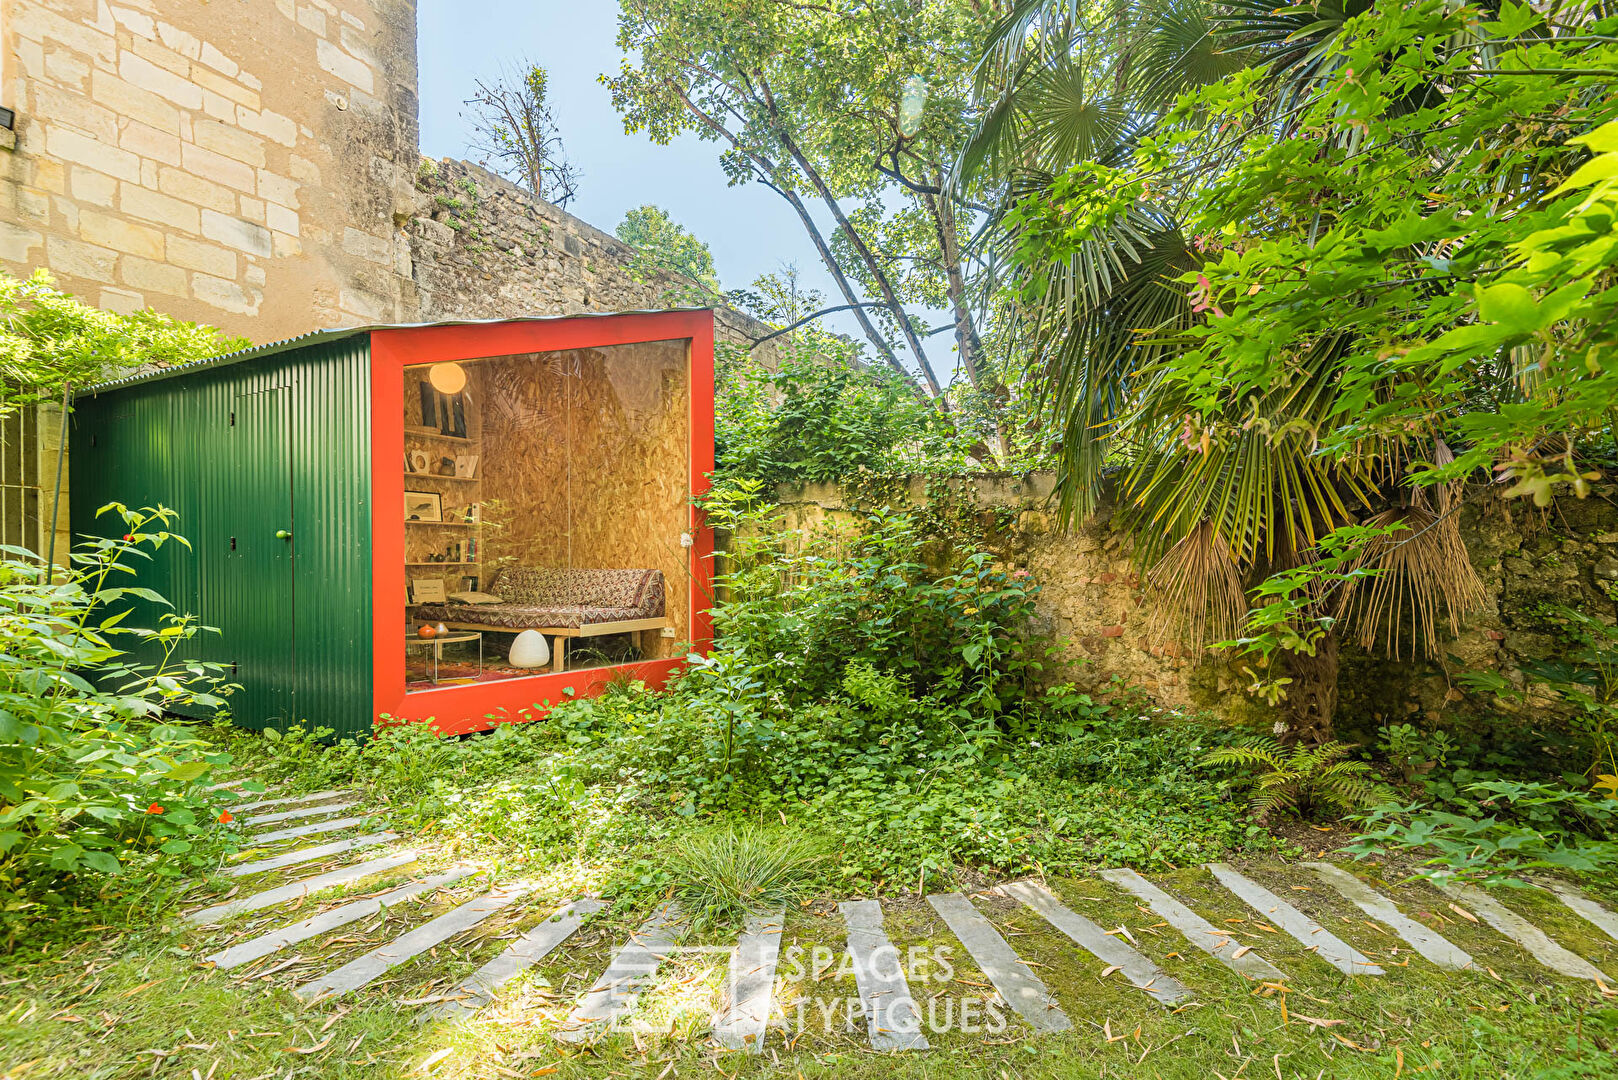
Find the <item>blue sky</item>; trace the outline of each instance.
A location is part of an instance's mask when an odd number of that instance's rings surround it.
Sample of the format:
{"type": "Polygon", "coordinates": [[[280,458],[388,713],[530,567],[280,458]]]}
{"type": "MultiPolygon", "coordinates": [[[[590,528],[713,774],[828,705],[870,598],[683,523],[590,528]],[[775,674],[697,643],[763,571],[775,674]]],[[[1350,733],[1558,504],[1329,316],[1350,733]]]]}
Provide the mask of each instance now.
{"type": "Polygon", "coordinates": [[[718,163],[719,145],[687,136],[664,148],[641,135],[626,136],[609,94],[596,78],[619,67],[620,55],[615,43],[617,4],[608,0],[419,0],[420,115],[422,152],[433,157],[468,157],[469,128],[462,116],[476,80],[529,59],[548,69],[555,108],[569,156],[584,172],[580,193],[567,209],[590,223],[611,233],[628,208],[654,202],[711,246],[724,288],[746,287],[758,275],[776,270],[782,261],[795,261],[812,284],[830,294],[830,282],[793,212],[774,193],[757,185],[730,188],[718,163]]]}

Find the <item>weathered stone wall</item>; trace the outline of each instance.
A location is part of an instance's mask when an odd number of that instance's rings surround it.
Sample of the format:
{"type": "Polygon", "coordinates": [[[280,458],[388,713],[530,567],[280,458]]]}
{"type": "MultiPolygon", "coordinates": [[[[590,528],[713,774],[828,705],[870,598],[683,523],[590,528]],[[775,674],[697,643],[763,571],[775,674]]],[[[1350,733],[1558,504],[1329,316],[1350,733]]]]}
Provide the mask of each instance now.
{"type": "MultiPolygon", "coordinates": [[[[645,267],[632,247],[484,169],[464,161],[423,159],[416,173],[414,203],[407,229],[408,249],[398,257],[409,260],[419,318],[493,318],[517,315],[653,309],[706,303],[694,284],[680,277],[645,267]]],[[[763,323],[727,308],[718,310],[716,333],[719,340],[745,346],[771,329],[763,323]]]]}
{"type": "MultiPolygon", "coordinates": [[[[1553,656],[1566,647],[1556,632],[1553,609],[1561,604],[1613,623],[1618,611],[1618,487],[1600,486],[1586,499],[1563,498],[1544,512],[1482,492],[1463,507],[1461,527],[1474,567],[1486,586],[1488,600],[1436,660],[1393,660],[1344,645],[1338,726],[1349,738],[1369,738],[1380,725],[1480,707],[1454,680],[1466,671],[1496,670],[1521,686],[1523,661],[1553,656]]],[[[1215,653],[1196,654],[1154,623],[1151,599],[1130,556],[1130,544],[1108,505],[1071,531],[1062,529],[1052,508],[1053,474],[1037,473],[1024,476],[968,478],[947,483],[948,501],[971,511],[967,526],[1009,565],[1028,569],[1040,586],[1039,628],[1060,641],[1075,682],[1102,691],[1115,679],[1138,688],[1162,705],[1212,711],[1235,723],[1262,727],[1274,716],[1244,692],[1240,666],[1215,653]]],[[[779,496],[788,523],[807,527],[851,513],[856,501],[835,484],[781,489],[779,496]]],[[[918,479],[899,486],[898,499],[914,506],[939,506],[938,487],[918,479]]]]}
{"type": "Polygon", "coordinates": [[[17,274],[46,266],[67,290],[98,306],[126,312],[148,306],[265,341],[326,327],[394,317],[409,309],[406,275],[391,260],[400,201],[408,207],[417,156],[414,0],[258,0],[231,4],[173,0],[0,0],[0,102],[18,110],[15,147],[0,153],[0,265],[17,274]]]}
{"type": "MultiPolygon", "coordinates": [[[[0,148],[0,266],[17,274],[48,267],[64,289],[100,307],[123,311],[150,307],[264,342],[339,325],[654,308],[701,302],[688,281],[639,269],[633,248],[479,167],[461,161],[425,162],[418,153],[415,0],[246,0],[232,4],[174,0],[0,0],[0,102],[18,109],[15,145],[0,148]]],[[[721,339],[746,344],[768,329],[735,312],[721,312],[721,339]]]]}

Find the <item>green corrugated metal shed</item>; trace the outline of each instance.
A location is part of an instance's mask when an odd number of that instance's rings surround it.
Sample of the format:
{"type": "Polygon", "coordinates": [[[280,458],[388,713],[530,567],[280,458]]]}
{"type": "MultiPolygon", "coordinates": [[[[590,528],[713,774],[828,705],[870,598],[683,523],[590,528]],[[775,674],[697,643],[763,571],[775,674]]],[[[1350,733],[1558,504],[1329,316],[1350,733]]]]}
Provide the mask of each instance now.
{"type": "Polygon", "coordinates": [[[84,390],[76,396],[72,420],[70,510],[75,533],[122,532],[120,520],[95,515],[107,503],[170,507],[179,513],[175,528],[192,546],[166,545],[142,582],[220,631],[194,639],[195,657],[225,664],[240,687],[230,703],[235,722],[257,729],[301,723],[349,735],[370,731],[374,710],[371,472],[371,333],[432,327],[543,323],[702,311],[706,309],[671,309],[660,312],[595,312],[576,315],[368,326],[320,331],[177,367],[146,371],[84,390]]]}
{"type": "Polygon", "coordinates": [[[272,346],[94,388],[77,397],[73,419],[71,513],[75,531],[106,533],[122,525],[95,512],[109,502],[174,508],[179,516],[175,528],[192,547],[166,546],[146,583],[171,599],[178,611],[197,613],[222,632],[196,638],[196,657],[228,664],[241,688],[230,703],[237,721],[254,729],[300,722],[352,735],[371,728],[371,627],[369,391],[369,334],[362,331],[312,335],[292,347],[272,346]]]}

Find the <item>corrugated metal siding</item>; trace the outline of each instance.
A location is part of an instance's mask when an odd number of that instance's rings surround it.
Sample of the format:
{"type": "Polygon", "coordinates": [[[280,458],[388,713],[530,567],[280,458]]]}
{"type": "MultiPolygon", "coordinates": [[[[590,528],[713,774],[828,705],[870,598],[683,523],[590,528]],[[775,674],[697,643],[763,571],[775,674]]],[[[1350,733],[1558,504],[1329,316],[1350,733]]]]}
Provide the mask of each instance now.
{"type": "Polygon", "coordinates": [[[255,729],[298,721],[348,734],[369,730],[371,706],[369,376],[368,335],[361,335],[77,399],[71,448],[74,472],[73,517],[77,530],[111,534],[116,524],[106,520],[91,525],[96,508],[115,500],[134,506],[164,504],[180,511],[176,530],[192,542],[192,552],[166,551],[153,568],[153,586],[222,634],[203,636],[195,653],[203,658],[236,665],[242,688],[231,704],[237,722],[255,729]],[[282,527],[292,532],[291,542],[273,537],[282,527]]]}

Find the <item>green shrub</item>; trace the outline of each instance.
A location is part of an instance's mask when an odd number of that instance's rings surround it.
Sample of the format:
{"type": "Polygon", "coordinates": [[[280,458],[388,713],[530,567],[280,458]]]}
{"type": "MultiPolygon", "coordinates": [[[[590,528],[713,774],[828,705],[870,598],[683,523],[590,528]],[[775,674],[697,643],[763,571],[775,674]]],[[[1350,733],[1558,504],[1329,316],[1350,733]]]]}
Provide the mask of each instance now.
{"type": "Polygon", "coordinates": [[[1422,858],[1416,874],[1442,881],[1466,881],[1488,886],[1529,884],[1519,876],[1534,869],[1611,874],[1618,866],[1618,843],[1611,839],[1618,824],[1618,801],[1550,783],[1499,780],[1472,784],[1466,790],[1478,803],[1494,812],[1478,815],[1457,814],[1417,804],[1382,804],[1360,818],[1363,831],[1345,851],[1358,857],[1392,852],[1422,858]]]}
{"type": "Polygon", "coordinates": [[[27,912],[64,883],[118,872],[130,863],[145,863],[157,873],[174,874],[213,863],[225,838],[216,819],[219,797],[208,798],[202,783],[215,765],[230,761],[190,726],[163,721],[165,709],[221,706],[218,665],[182,658],[202,628],[193,617],[164,611],[152,627],[131,625],[131,610],[168,607],[162,596],[133,582],[137,564],[167,544],[186,542],[168,529],[175,515],[166,509],[132,511],[114,504],[101,512],[121,515],[126,530],[121,539],[87,538],[72,554],[73,570],[51,576],[36,555],[13,547],[0,567],[0,881],[13,885],[11,912],[27,912]],[[136,663],[128,651],[138,645],[156,660],[136,663]]]}

